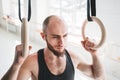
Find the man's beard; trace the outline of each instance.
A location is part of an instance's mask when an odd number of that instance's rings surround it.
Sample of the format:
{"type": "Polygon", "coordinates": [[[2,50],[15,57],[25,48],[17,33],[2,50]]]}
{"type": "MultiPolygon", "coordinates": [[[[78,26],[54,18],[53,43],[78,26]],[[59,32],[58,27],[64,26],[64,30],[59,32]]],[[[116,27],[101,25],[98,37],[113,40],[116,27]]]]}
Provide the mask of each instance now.
{"type": "Polygon", "coordinates": [[[46,40],[48,49],[53,52],[53,53],[55,56],[60,57],[61,56],[62,57],[64,55],[65,51],[65,49],[61,52],[56,51],[52,46],[47,40],[46,38],[46,40]]]}

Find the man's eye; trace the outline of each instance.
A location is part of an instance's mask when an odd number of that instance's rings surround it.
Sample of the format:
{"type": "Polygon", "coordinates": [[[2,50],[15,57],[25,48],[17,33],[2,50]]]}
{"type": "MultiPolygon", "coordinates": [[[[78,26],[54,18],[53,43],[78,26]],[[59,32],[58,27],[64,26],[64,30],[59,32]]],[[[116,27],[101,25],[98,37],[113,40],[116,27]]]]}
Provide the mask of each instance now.
{"type": "Polygon", "coordinates": [[[66,35],[62,37],[67,37],[67,35],[66,35]]]}
{"type": "Polygon", "coordinates": [[[68,36],[66,35],[63,36],[64,38],[68,36]]]}
{"type": "Polygon", "coordinates": [[[53,38],[59,38],[55,36],[54,36],[53,38]]]}

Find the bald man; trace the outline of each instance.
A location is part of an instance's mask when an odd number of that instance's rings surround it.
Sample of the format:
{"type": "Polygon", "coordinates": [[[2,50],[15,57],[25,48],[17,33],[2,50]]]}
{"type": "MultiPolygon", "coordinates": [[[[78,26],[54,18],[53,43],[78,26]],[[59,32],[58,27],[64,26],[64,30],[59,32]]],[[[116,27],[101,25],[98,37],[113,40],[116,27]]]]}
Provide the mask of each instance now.
{"type": "MultiPolygon", "coordinates": [[[[87,40],[81,41],[81,42],[86,51],[87,51],[91,54],[92,58],[92,64],[86,64],[83,60],[82,62],[81,58],[74,53],[66,49],[66,45],[68,33],[67,27],[62,19],[55,15],[51,15],[46,18],[43,23],[43,32],[41,33],[40,34],[42,38],[46,43],[46,47],[42,49],[41,49],[25,58],[21,56],[22,52],[22,48],[21,45],[17,45],[16,48],[16,56],[14,61],[11,67],[7,73],[3,76],[2,80],[28,80],[31,76],[32,80],[74,80],[75,71],[75,67],[86,75],[94,79],[95,80],[104,80],[104,72],[101,64],[97,54],[97,50],[94,50],[90,48],[95,46],[94,43],[90,42],[88,38],[85,39],[87,40]]],[[[31,47],[28,48],[31,49],[31,47]]]]}

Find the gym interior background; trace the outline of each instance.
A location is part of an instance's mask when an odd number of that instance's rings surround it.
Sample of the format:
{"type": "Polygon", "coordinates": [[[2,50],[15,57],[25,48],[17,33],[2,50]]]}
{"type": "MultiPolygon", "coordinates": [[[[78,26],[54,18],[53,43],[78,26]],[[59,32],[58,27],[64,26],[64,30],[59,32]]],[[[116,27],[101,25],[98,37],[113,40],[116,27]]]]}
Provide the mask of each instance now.
{"type": "MultiPolygon", "coordinates": [[[[90,55],[87,54],[82,47],[80,43],[82,39],[81,34],[81,27],[83,23],[83,22],[86,18],[86,14],[87,8],[86,9],[87,4],[87,0],[31,0],[32,12],[31,19],[29,23],[29,33],[30,43],[33,47],[32,51],[31,49],[31,54],[41,48],[45,46],[44,42],[41,38],[39,33],[41,30],[43,20],[49,15],[52,14],[58,15],[65,19],[66,22],[69,28],[69,37],[68,41],[69,43],[67,48],[69,49],[73,49],[74,52],[79,53],[81,57],[82,55],[86,61],[90,63],[90,55]]],[[[103,23],[105,27],[106,31],[106,39],[103,46],[99,48],[99,54],[103,63],[105,70],[105,72],[106,80],[119,80],[120,78],[120,37],[118,37],[118,34],[120,34],[120,21],[120,11],[119,6],[120,0],[96,0],[96,15],[103,23]]],[[[14,58],[14,54],[15,46],[21,42],[20,36],[21,32],[20,22],[18,18],[18,0],[0,0],[0,78],[2,77],[4,73],[8,70],[11,65],[14,58]]],[[[92,36],[93,39],[99,40],[101,37],[99,29],[96,24],[89,24],[89,28],[88,26],[87,29],[86,33],[97,34],[92,36]]],[[[21,9],[22,17],[27,15],[27,10],[28,0],[21,0],[21,9]]],[[[76,80],[80,79],[83,80],[90,80],[90,79],[76,70],[76,80]]]]}

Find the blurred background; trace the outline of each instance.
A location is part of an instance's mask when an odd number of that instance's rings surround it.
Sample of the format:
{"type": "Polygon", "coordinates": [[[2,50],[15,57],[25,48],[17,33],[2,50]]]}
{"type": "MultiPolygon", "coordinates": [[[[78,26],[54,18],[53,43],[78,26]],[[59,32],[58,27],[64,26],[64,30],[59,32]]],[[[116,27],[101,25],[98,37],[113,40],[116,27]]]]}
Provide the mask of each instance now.
{"type": "MultiPolygon", "coordinates": [[[[61,17],[65,20],[67,25],[69,28],[68,44],[67,48],[72,50],[77,54],[78,54],[84,58],[87,62],[91,62],[91,60],[90,56],[82,47],[80,43],[82,39],[81,32],[81,28],[83,23],[86,18],[87,8],[87,0],[31,0],[32,13],[30,22],[29,23],[29,32],[30,44],[33,47],[31,51],[31,54],[46,46],[40,35],[40,32],[42,27],[42,23],[45,18],[50,15],[57,15],[61,17]]],[[[103,46],[99,48],[99,54],[104,67],[105,71],[106,80],[119,80],[120,78],[120,37],[118,37],[118,34],[120,34],[120,11],[119,6],[120,0],[96,0],[96,15],[103,23],[105,27],[106,31],[106,39],[103,46]]],[[[0,0],[0,78],[2,77],[12,64],[14,57],[15,46],[21,42],[20,33],[21,35],[21,23],[18,18],[18,0],[0,0]]],[[[101,37],[101,32],[98,25],[93,23],[88,23],[87,27],[86,28],[86,36],[88,33],[88,36],[92,39],[100,41],[101,37]]],[[[27,18],[28,0],[21,0],[21,13],[22,17],[26,16],[27,18]]],[[[76,70],[76,75],[75,79],[78,80],[90,80],[90,79],[76,70]]]]}

